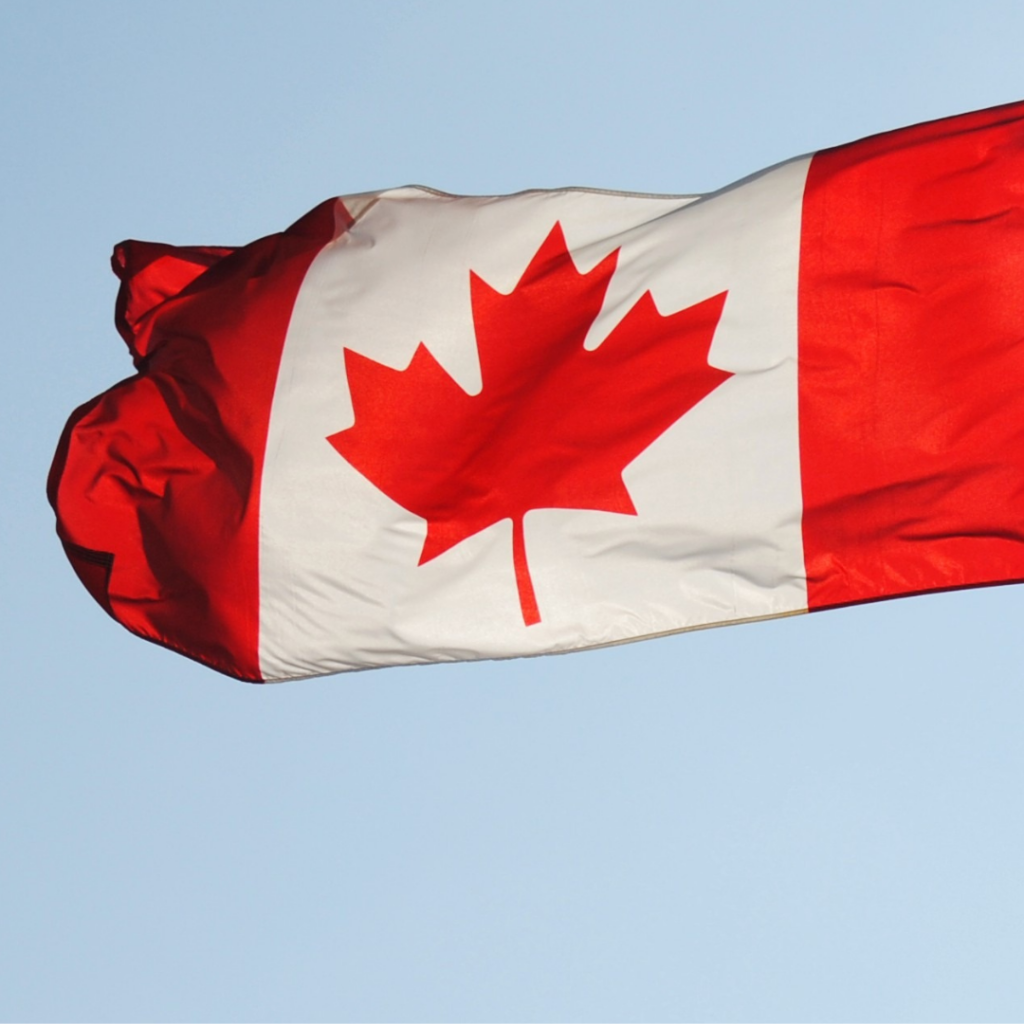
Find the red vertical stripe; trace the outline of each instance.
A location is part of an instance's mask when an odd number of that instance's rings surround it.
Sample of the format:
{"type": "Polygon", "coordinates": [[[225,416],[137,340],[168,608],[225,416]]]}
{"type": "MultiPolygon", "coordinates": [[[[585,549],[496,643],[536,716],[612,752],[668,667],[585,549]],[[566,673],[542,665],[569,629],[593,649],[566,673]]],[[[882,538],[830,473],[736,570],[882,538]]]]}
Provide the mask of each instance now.
{"type": "Polygon", "coordinates": [[[335,234],[335,203],[329,200],[284,232],[237,250],[205,248],[180,249],[137,242],[123,243],[114,253],[115,270],[122,279],[117,325],[129,344],[139,373],[76,411],[65,430],[51,472],[49,495],[58,517],[58,532],[76,572],[99,603],[130,630],[234,676],[259,681],[259,492],[270,411],[283,344],[296,295],[312,259],[335,234]]]}
{"type": "Polygon", "coordinates": [[[1024,579],[1024,103],[900,130],[821,153],[811,163],[804,202],[800,276],[800,426],[809,607],[814,608],[935,589],[1024,579]]]}

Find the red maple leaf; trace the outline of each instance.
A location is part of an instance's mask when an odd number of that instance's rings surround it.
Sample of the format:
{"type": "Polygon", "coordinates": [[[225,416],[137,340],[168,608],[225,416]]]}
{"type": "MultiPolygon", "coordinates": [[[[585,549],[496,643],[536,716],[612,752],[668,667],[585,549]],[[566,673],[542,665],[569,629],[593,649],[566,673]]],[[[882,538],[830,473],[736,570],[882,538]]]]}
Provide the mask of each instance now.
{"type": "Polygon", "coordinates": [[[616,249],[588,273],[579,273],[568,251],[560,224],[556,223],[510,294],[499,293],[471,271],[471,298],[482,379],[481,392],[468,395],[444,370],[421,341],[406,369],[397,371],[346,348],[345,363],[356,423],[327,439],[352,466],[400,506],[427,521],[427,533],[418,564],[422,565],[500,520],[512,519],[513,561],[524,623],[529,626],[541,620],[526,558],[523,522],[526,511],[544,508],[584,509],[636,515],[621,471],[687,411],[733,374],[707,365],[708,352],[727,296],[724,292],[666,317],[659,313],[649,291],[644,293],[596,350],[584,349],[584,340],[601,307],[619,255],[616,249]]]}

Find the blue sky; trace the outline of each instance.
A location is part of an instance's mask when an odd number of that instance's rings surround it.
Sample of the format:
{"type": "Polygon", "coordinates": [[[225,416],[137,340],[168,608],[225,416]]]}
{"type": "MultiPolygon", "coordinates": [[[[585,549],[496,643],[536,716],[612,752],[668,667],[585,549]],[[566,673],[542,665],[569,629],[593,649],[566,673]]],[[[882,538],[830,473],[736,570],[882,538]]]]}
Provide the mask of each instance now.
{"type": "Polygon", "coordinates": [[[126,634],[95,607],[64,561],[44,496],[45,477],[62,424],[74,407],[132,371],[111,319],[116,283],[106,261],[121,237],[233,245],[282,228],[326,196],[415,182],[466,194],[573,185],[661,192],[704,192],[794,155],[920,120],[1024,98],[1024,7],[1010,3],[627,3],[11,3],[0,6],[3,414],[3,697],[0,733],[0,1017],[9,1020],[877,1020],[1020,1019],[1024,1014],[1022,593],[1016,586],[947,594],[681,636],[563,658],[381,671],[261,688],[233,682],[126,634]]]}

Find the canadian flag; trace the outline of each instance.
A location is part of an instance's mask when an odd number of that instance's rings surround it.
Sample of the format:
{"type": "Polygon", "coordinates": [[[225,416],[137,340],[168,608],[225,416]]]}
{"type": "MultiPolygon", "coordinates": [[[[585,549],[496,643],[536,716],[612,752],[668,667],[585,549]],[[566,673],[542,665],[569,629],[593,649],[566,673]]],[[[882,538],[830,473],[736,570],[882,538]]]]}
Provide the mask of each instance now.
{"type": "Polygon", "coordinates": [[[385,665],[542,654],[931,590],[1024,580],[1024,103],[907,128],[784,163],[708,196],[657,196],[574,189],[462,198],[415,186],[328,200],[285,231],[237,249],[126,242],[116,247],[117,320],[138,372],[74,412],[59,444],[48,487],[60,538],[82,583],[129,630],[241,679],[271,681],[385,665]]]}

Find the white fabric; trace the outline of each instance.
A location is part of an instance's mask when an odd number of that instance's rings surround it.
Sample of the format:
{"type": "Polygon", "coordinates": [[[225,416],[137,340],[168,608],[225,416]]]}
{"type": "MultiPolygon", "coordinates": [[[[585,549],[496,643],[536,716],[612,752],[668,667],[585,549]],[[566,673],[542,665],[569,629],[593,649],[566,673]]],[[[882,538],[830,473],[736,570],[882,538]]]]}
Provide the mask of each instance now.
{"type": "Polygon", "coordinates": [[[261,498],[261,666],[267,680],[393,664],[520,655],[595,646],[711,624],[791,613],[806,609],[797,424],[797,284],[802,196],[809,160],[803,157],[710,196],[667,198],[573,190],[525,193],[504,197],[452,197],[413,187],[345,199],[357,222],[317,256],[298,295],[284,350],[272,411],[261,498]],[[663,315],[729,291],[708,361],[734,374],[629,464],[623,476],[639,514],[635,517],[584,510],[535,510],[525,516],[526,550],[543,622],[526,627],[520,612],[512,559],[511,521],[499,522],[421,567],[418,563],[426,523],[392,501],[345,461],[325,439],[354,423],[342,357],[345,347],[397,368],[406,367],[421,340],[464,390],[479,392],[480,379],[469,292],[470,270],[501,292],[510,292],[556,221],[561,223],[576,266],[584,272],[621,246],[617,269],[586,346],[595,347],[648,288],[663,315]]]}

